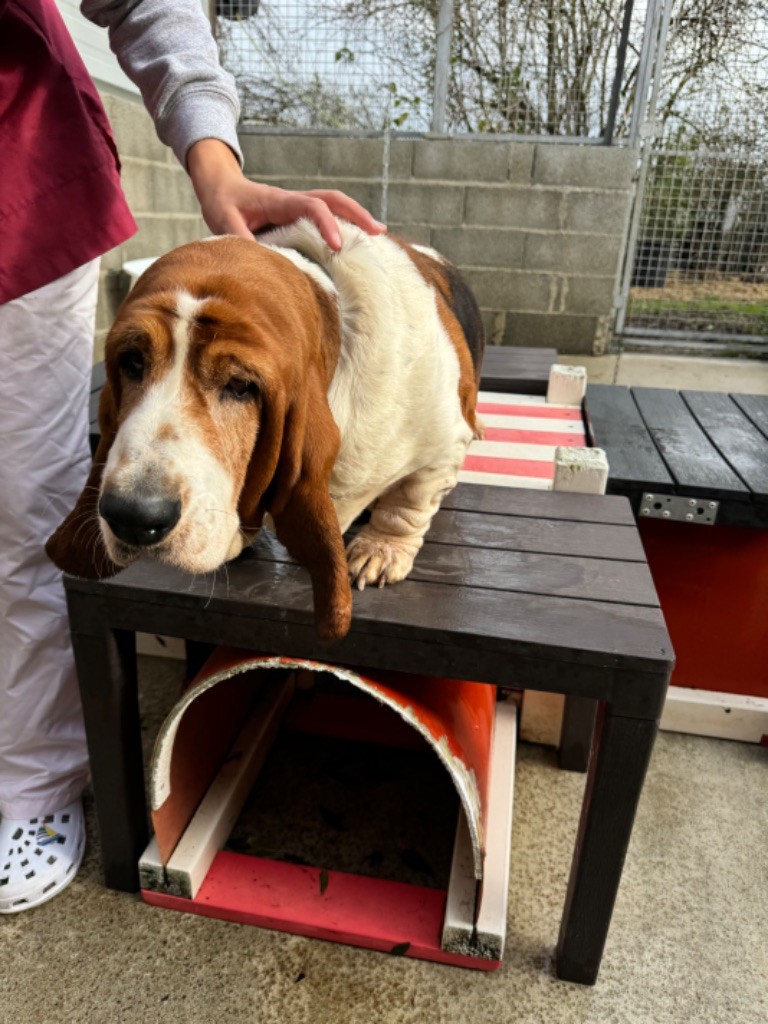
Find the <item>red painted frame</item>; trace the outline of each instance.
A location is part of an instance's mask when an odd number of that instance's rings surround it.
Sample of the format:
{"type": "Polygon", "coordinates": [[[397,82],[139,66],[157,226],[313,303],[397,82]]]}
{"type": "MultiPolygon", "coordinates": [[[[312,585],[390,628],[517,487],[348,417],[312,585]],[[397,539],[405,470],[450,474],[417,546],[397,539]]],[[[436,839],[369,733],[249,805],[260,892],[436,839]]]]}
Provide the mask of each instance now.
{"type": "Polygon", "coordinates": [[[378,951],[483,971],[497,971],[501,962],[446,952],[439,948],[445,911],[446,893],[441,890],[270,860],[222,850],[216,857],[197,896],[191,900],[143,889],[142,898],[151,905],[304,936],[338,942],[378,951]]]}
{"type": "Polygon", "coordinates": [[[768,532],[736,526],[699,526],[665,521],[640,519],[639,528],[677,658],[671,682],[677,686],[768,698],[768,532]]]}

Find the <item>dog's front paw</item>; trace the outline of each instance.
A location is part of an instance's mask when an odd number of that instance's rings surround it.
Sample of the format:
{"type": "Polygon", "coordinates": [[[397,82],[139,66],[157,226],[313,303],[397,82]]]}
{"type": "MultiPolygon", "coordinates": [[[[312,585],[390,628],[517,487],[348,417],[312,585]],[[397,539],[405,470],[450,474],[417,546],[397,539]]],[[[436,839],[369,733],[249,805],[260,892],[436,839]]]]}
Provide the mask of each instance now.
{"type": "Polygon", "coordinates": [[[347,558],[352,584],[362,591],[369,584],[375,584],[381,587],[388,583],[396,583],[401,581],[408,575],[412,568],[416,552],[412,543],[399,541],[368,533],[364,529],[347,545],[347,558]]]}

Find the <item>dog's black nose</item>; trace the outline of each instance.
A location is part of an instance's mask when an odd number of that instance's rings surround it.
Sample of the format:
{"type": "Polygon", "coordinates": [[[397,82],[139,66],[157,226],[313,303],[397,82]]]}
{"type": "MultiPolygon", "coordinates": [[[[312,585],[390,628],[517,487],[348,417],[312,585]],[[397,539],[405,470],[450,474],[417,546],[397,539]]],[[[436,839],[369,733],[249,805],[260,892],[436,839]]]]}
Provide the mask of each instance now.
{"type": "Polygon", "coordinates": [[[111,492],[106,492],[101,497],[99,503],[99,514],[105,519],[113,533],[118,539],[131,546],[147,547],[158,543],[167,536],[178,522],[181,514],[181,501],[163,497],[127,497],[111,492]]]}

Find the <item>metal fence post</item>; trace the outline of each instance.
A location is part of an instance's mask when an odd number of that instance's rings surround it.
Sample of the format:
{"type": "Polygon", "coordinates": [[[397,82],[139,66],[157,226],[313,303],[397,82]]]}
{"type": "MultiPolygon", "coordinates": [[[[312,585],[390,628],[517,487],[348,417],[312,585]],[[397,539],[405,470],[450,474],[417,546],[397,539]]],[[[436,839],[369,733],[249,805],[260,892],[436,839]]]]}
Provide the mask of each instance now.
{"type": "Polygon", "coordinates": [[[605,130],[603,138],[603,144],[609,146],[613,145],[613,140],[623,78],[634,4],[634,0],[625,0],[623,18],[619,42],[617,50],[616,66],[605,130]]]}
{"type": "Polygon", "coordinates": [[[447,102],[450,77],[451,46],[454,11],[454,0],[441,0],[437,20],[434,85],[433,106],[431,129],[434,133],[444,133],[446,126],[447,102]]]}
{"type": "Polygon", "coordinates": [[[640,159],[632,202],[632,210],[626,238],[625,254],[614,333],[621,337],[625,329],[629,294],[634,268],[635,256],[641,221],[644,192],[651,160],[655,135],[655,119],[673,0],[658,0],[646,30],[650,35],[648,50],[643,47],[648,63],[642,67],[638,77],[635,105],[630,132],[630,146],[641,142],[640,159]],[[650,79],[651,85],[650,99],[645,93],[650,79]]]}

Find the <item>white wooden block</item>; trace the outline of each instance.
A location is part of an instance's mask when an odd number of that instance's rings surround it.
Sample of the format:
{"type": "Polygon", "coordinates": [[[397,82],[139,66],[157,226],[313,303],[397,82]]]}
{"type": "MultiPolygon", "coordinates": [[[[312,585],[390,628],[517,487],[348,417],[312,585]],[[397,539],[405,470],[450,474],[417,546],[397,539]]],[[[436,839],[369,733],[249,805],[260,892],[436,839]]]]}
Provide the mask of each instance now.
{"type": "Polygon", "coordinates": [[[513,701],[500,701],[496,708],[490,770],[486,844],[483,877],[480,886],[476,924],[475,944],[478,955],[495,960],[502,960],[506,934],[508,902],[517,728],[517,707],[513,701]]]}
{"type": "Polygon", "coordinates": [[[604,494],[607,486],[609,467],[607,457],[604,451],[598,448],[581,448],[557,447],[555,454],[555,469],[553,490],[557,491],[588,494],[604,494]]]}
{"type": "Polygon", "coordinates": [[[506,934],[517,729],[517,705],[512,699],[496,703],[493,737],[489,765],[489,780],[482,882],[476,882],[472,846],[464,812],[459,811],[441,945],[443,950],[497,960],[502,958],[506,934]]]}
{"type": "Polygon", "coordinates": [[[561,694],[526,690],[523,695],[520,719],[520,740],[549,746],[559,747],[565,701],[565,697],[561,694]]]}
{"type": "Polygon", "coordinates": [[[587,381],[587,375],[584,367],[559,364],[553,364],[550,369],[549,381],[547,392],[547,403],[554,403],[572,406],[580,405],[585,396],[587,381]]]}
{"type": "Polygon", "coordinates": [[[768,699],[755,697],[670,686],[660,724],[662,730],[759,744],[768,733],[768,699]]]}
{"type": "Polygon", "coordinates": [[[459,806],[458,816],[446,904],[446,908],[441,943],[441,948],[446,951],[472,955],[478,885],[475,877],[473,848],[463,807],[459,806]]]}
{"type": "Polygon", "coordinates": [[[288,678],[264,687],[263,695],[234,744],[232,750],[204,797],[166,866],[167,891],[191,899],[196,895],[216,855],[228,838],[277,732],[282,713],[293,695],[295,682],[292,673],[288,678]]]}

